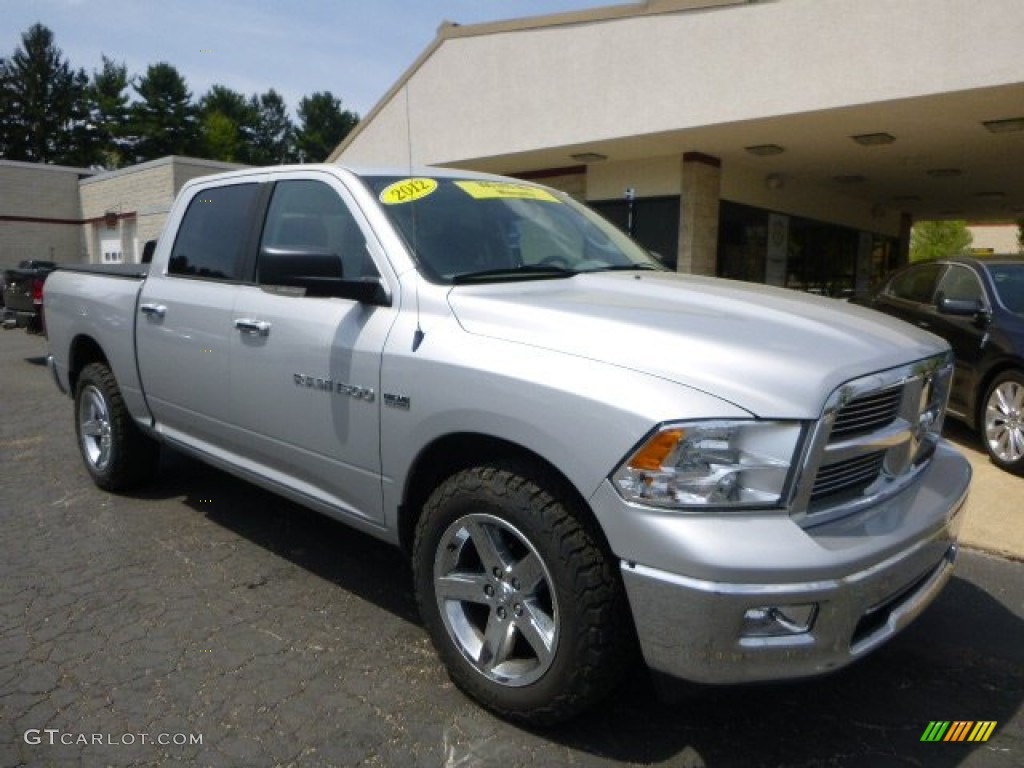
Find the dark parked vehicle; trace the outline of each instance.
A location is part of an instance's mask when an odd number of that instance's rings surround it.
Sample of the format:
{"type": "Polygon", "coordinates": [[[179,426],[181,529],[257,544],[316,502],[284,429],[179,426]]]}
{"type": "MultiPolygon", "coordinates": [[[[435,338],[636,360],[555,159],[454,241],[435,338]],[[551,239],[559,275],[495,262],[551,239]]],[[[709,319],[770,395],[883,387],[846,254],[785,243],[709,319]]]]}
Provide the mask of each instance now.
{"type": "Polygon", "coordinates": [[[956,257],[914,264],[894,274],[868,303],[873,308],[905,320],[945,338],[954,349],[955,371],[948,412],[979,432],[991,458],[999,467],[1024,474],[1024,258],[1012,256],[996,257],[956,257]]]}
{"type": "Polygon", "coordinates": [[[23,260],[17,268],[5,270],[3,274],[3,328],[8,329],[25,327],[29,333],[44,333],[44,325],[42,311],[42,302],[43,286],[47,276],[58,267],[56,262],[41,260],[23,260]]]}

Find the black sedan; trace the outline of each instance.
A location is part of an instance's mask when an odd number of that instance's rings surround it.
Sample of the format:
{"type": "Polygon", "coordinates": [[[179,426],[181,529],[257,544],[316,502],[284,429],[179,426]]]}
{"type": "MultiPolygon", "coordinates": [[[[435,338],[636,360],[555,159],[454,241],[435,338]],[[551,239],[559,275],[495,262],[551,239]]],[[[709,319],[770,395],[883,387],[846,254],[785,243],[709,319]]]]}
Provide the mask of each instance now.
{"type": "Polygon", "coordinates": [[[894,274],[867,304],[873,308],[915,324],[945,338],[955,351],[955,372],[949,404],[949,413],[979,431],[988,453],[996,464],[1010,471],[1024,474],[1024,257],[953,257],[913,264],[894,274]]]}

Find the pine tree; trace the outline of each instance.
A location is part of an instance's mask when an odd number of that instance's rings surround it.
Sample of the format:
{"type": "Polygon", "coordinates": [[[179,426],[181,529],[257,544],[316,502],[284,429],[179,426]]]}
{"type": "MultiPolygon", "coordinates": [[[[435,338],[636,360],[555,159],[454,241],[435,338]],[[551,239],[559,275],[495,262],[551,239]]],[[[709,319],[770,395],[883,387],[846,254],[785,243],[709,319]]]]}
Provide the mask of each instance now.
{"type": "Polygon", "coordinates": [[[182,75],[169,63],[161,62],[149,66],[145,75],[133,86],[140,99],[129,108],[131,143],[131,151],[137,163],[169,155],[194,155],[199,149],[199,132],[195,106],[191,102],[192,96],[182,75]]]}
{"type": "Polygon", "coordinates": [[[298,113],[301,123],[296,136],[296,150],[301,161],[306,162],[323,162],[338,145],[359,122],[358,114],[342,109],[341,100],[334,97],[330,91],[315,93],[301,100],[298,109],[298,113]]]}
{"type": "Polygon", "coordinates": [[[60,49],[55,46],[53,32],[38,22],[22,35],[21,44],[10,58],[0,63],[0,155],[8,159],[63,164],[87,164],[94,154],[89,135],[86,93],[88,78],[83,70],[73,70],[60,49]]]}

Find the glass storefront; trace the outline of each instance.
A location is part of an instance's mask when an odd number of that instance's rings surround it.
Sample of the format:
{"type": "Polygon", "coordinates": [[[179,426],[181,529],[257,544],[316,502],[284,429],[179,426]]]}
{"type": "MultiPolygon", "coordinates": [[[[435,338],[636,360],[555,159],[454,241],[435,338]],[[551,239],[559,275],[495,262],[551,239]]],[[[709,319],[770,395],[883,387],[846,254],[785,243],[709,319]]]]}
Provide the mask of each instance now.
{"type": "MultiPolygon", "coordinates": [[[[724,200],[720,204],[717,273],[720,277],[763,283],[835,297],[865,294],[879,284],[884,276],[897,267],[898,252],[897,239],[801,217],[791,216],[724,200]]],[[[672,269],[676,266],[680,209],[678,196],[636,199],[633,204],[633,230],[634,238],[672,269]]],[[[629,218],[629,203],[624,200],[606,200],[587,203],[625,231],[629,218]]]]}
{"type": "Polygon", "coordinates": [[[720,205],[718,276],[770,284],[827,296],[844,297],[867,292],[895,267],[898,252],[896,239],[810,219],[786,215],[723,200],[720,205]]]}

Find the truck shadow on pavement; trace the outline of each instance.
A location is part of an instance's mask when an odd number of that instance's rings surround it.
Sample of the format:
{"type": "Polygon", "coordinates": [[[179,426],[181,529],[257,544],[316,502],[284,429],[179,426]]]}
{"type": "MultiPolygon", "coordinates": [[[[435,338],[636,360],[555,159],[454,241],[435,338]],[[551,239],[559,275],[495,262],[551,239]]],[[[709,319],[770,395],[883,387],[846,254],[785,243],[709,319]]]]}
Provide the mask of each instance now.
{"type": "MultiPolygon", "coordinates": [[[[453,718],[464,744],[447,756],[451,765],[491,765],[503,755],[520,758],[524,738],[607,761],[672,766],[932,766],[958,766],[970,757],[971,765],[1011,765],[1020,757],[1019,725],[1011,724],[1024,701],[1024,622],[992,595],[977,586],[966,571],[1020,566],[972,554],[972,568],[962,568],[933,606],[899,637],[866,659],[830,676],[801,682],[716,688],[691,686],[683,699],[668,703],[660,701],[648,674],[640,665],[631,666],[626,680],[605,705],[569,724],[549,729],[524,730],[496,719],[454,694],[454,713],[405,713],[408,718],[453,718]],[[920,741],[931,721],[996,721],[995,733],[987,743],[932,743],[920,741]],[[1002,725],[1017,729],[1000,739],[1002,725]]],[[[412,624],[419,625],[410,570],[405,556],[393,547],[175,452],[165,451],[158,482],[139,498],[185,497],[185,503],[218,526],[412,624]],[[205,501],[215,495],[219,502],[212,507],[205,501]]]]}

